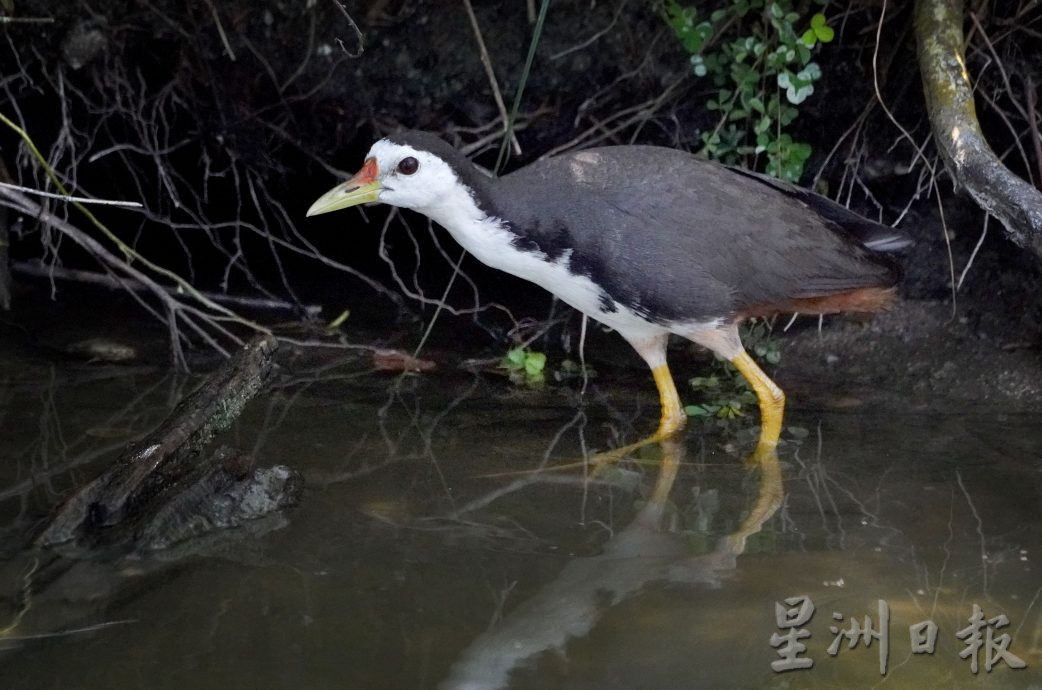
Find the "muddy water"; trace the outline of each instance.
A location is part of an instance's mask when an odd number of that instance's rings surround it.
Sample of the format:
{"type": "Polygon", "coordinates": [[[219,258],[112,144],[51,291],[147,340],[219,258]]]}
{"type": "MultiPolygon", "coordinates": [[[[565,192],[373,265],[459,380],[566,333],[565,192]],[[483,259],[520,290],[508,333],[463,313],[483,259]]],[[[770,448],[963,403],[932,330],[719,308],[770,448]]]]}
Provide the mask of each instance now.
{"type": "Polygon", "coordinates": [[[857,408],[819,411],[795,399],[786,422],[798,430],[773,458],[744,463],[754,429],[707,433],[695,427],[673,445],[647,448],[636,458],[598,472],[575,461],[590,452],[632,440],[655,423],[655,399],[647,381],[608,389],[604,374],[581,401],[574,386],[528,391],[495,377],[445,372],[406,378],[367,372],[354,361],[295,376],[253,403],[226,439],[253,453],[258,465],[288,464],[304,472],[308,485],[299,507],[262,524],[145,557],[115,560],[70,558],[43,581],[28,573],[54,555],[19,552],[18,539],[58,498],[159,421],[192,383],[155,370],[82,364],[5,351],[0,377],[0,629],[0,688],[861,688],[1037,687],[1042,684],[1042,416],[989,409],[912,415],[866,402],[857,408]],[[991,631],[1012,636],[1007,650],[1028,664],[1019,672],[1000,662],[986,674],[987,623],[975,676],[957,633],[968,627],[976,604],[988,620],[1004,614],[1010,625],[991,631]],[[889,609],[887,675],[880,675],[881,638],[827,650],[853,618],[880,631],[880,601],[889,609]],[[777,672],[771,637],[802,629],[810,668],[777,672]],[[780,627],[775,608],[790,597],[809,597],[814,616],[793,628],[780,627]],[[909,627],[928,620],[938,628],[933,653],[912,654],[909,627]]]}

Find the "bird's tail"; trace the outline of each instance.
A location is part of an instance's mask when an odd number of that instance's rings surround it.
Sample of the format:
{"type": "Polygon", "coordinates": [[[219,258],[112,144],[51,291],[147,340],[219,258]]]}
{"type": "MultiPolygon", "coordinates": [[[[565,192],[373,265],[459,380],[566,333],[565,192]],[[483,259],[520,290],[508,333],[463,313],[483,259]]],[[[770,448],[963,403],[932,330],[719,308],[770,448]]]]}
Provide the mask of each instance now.
{"type": "Polygon", "coordinates": [[[884,226],[877,226],[871,227],[862,226],[849,229],[866,248],[876,252],[891,254],[901,253],[911,248],[915,243],[911,236],[904,232],[895,228],[884,226]]]}

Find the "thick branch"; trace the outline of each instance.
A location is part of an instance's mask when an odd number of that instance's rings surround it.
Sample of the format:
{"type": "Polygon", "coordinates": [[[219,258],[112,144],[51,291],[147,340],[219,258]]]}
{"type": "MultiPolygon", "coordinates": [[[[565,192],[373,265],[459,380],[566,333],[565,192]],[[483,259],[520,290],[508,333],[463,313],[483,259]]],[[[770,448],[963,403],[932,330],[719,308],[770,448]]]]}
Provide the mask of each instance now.
{"type": "Polygon", "coordinates": [[[1012,239],[1042,257],[1042,194],[1005,167],[990,148],[981,131],[975,112],[972,86],[965,64],[962,0],[916,0],[916,26],[919,60],[930,119],[938,147],[953,178],[967,189],[981,207],[1001,221],[1012,239]]]}
{"type": "Polygon", "coordinates": [[[128,447],[116,463],[74,494],[60,507],[36,540],[37,545],[53,545],[74,539],[85,528],[98,528],[120,523],[129,505],[144,504],[164,486],[168,486],[198,466],[202,449],[218,431],[225,429],[234,421],[246,404],[264,385],[272,369],[277,344],[273,337],[258,335],[205,381],[198,389],[181,401],[165,422],[141,442],[128,447]]]}

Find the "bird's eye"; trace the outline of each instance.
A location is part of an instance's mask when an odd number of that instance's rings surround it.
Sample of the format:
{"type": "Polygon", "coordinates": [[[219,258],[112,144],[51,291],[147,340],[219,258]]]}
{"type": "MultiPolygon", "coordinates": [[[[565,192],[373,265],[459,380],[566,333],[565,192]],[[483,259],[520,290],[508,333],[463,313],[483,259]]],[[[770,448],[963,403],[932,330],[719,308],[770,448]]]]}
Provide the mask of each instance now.
{"type": "Polygon", "coordinates": [[[418,170],[419,164],[416,158],[411,156],[405,158],[400,161],[397,167],[398,172],[405,175],[412,175],[418,170]]]}

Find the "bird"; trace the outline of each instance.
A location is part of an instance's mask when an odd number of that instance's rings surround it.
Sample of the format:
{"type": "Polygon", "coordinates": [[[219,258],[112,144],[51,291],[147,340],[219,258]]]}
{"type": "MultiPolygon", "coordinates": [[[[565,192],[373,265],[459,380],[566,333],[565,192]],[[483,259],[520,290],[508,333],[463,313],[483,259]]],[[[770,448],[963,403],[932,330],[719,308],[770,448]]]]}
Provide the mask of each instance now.
{"type": "Polygon", "coordinates": [[[649,366],[660,400],[660,420],[647,442],[668,438],[685,426],[686,416],[666,359],[670,334],[688,339],[731,362],[756,394],[760,413],[759,452],[773,452],[780,439],[786,396],[743,348],[738,327],[746,319],[784,313],[874,312],[889,306],[903,273],[897,255],[913,243],[905,232],[867,219],[823,196],[772,177],[710,161],[683,150],[649,145],[602,146],[546,157],[499,177],[490,177],[436,133],[406,130],[374,142],[359,172],[318,198],[306,213],[311,216],[376,201],[419,212],[446,229],[464,249],[485,264],[543,287],[562,301],[618,333],[649,366]]]}

